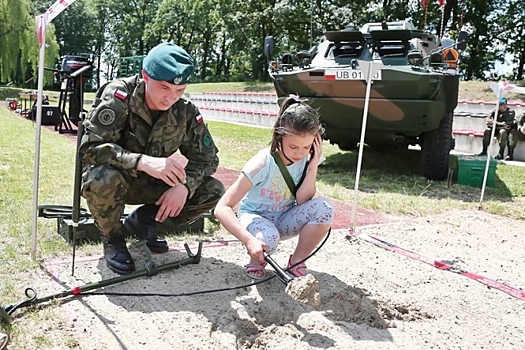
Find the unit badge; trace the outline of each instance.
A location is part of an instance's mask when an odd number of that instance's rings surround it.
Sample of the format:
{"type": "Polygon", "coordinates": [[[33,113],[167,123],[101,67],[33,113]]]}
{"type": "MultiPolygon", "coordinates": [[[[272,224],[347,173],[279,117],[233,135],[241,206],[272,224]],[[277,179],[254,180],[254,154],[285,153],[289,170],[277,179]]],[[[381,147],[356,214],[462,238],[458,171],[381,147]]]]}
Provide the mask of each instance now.
{"type": "Polygon", "coordinates": [[[101,125],[107,126],[110,125],[114,123],[116,119],[115,112],[111,109],[105,108],[107,109],[102,109],[98,114],[98,119],[101,125]]]}

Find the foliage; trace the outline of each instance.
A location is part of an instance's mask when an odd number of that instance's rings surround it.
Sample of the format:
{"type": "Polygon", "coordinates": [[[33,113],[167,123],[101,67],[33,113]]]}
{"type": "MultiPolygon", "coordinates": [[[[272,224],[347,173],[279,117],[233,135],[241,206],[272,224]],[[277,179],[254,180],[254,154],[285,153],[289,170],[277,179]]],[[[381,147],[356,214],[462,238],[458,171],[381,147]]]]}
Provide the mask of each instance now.
{"type": "MultiPolygon", "coordinates": [[[[499,13],[497,17],[497,24],[500,31],[497,35],[501,44],[501,46],[506,48],[506,52],[512,55],[511,61],[518,67],[514,70],[515,80],[522,80],[524,77],[525,64],[524,66],[525,56],[525,2],[520,0],[510,0],[508,6],[508,11],[499,13]]],[[[506,63],[504,59],[502,63],[506,63]]]]}
{"type": "MultiPolygon", "coordinates": [[[[9,82],[20,84],[28,78],[32,76],[32,72],[36,72],[38,63],[38,50],[35,19],[30,12],[31,8],[31,4],[29,0],[6,0],[0,2],[0,81],[9,82]]],[[[45,59],[48,59],[56,53],[54,42],[54,33],[51,28],[46,37],[50,41],[51,49],[45,59]]]]}
{"type": "MultiPolygon", "coordinates": [[[[525,67],[525,6],[522,0],[447,0],[440,8],[438,0],[428,0],[424,9],[420,0],[319,0],[303,1],[281,0],[149,0],[118,1],[114,0],[77,0],[62,14],[55,19],[50,27],[47,43],[51,45],[58,42],[59,54],[92,54],[95,61],[95,83],[117,77],[119,60],[124,57],[145,55],[150,48],[163,41],[171,41],[183,46],[195,59],[197,70],[192,82],[233,81],[268,81],[266,58],[263,54],[264,37],[271,35],[275,38],[275,59],[284,53],[308,49],[318,41],[325,31],[341,29],[348,25],[359,27],[368,22],[389,21],[410,19],[417,28],[426,29],[441,37],[457,38],[460,29],[468,28],[471,34],[467,49],[461,55],[460,67],[464,80],[475,80],[500,77],[488,77],[486,72],[493,69],[497,61],[505,63],[505,53],[516,67],[510,80],[522,80],[525,67]]],[[[8,33],[0,44],[0,80],[11,80],[14,74],[18,84],[35,74],[38,53],[34,31],[34,14],[41,13],[52,4],[53,0],[5,0],[0,3],[0,33],[8,33]]],[[[50,59],[58,59],[56,51],[48,49],[50,59]]]]}

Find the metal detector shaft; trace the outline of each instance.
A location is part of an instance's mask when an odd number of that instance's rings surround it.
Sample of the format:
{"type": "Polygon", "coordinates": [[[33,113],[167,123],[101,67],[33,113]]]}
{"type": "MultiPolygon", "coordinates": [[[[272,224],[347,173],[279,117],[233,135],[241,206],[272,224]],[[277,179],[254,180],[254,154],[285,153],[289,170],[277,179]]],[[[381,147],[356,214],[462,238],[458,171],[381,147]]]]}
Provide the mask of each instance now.
{"type": "Polygon", "coordinates": [[[141,277],[154,275],[159,272],[180,267],[189,264],[198,264],[201,258],[203,242],[199,242],[197,254],[193,254],[187,244],[183,244],[188,255],[188,258],[156,266],[152,269],[147,268],[127,275],[120,276],[97,282],[90,283],[57,293],[38,298],[37,297],[37,293],[31,288],[26,288],[25,293],[28,298],[20,303],[8,305],[0,309],[0,317],[7,323],[11,323],[10,315],[12,315],[17,308],[31,306],[49,301],[63,298],[68,296],[72,296],[80,295],[88,291],[104,287],[118,283],[141,277]]]}
{"type": "Polygon", "coordinates": [[[264,253],[264,258],[270,265],[275,271],[276,275],[286,286],[291,280],[292,282],[292,278],[275,262],[271,256],[264,253]]]}
{"type": "Polygon", "coordinates": [[[73,199],[72,217],[73,227],[73,233],[72,242],[73,246],[72,265],[72,276],[74,276],[75,264],[76,246],[77,232],[79,223],[80,211],[80,197],[81,185],[82,167],[82,163],[81,158],[79,152],[80,145],[83,132],[83,116],[78,124],[77,135],[77,142],[75,162],[75,171],[73,199]]]}
{"type": "MultiPolygon", "coordinates": [[[[82,163],[79,151],[83,134],[84,108],[83,107],[84,102],[83,93],[84,95],[83,88],[84,83],[81,75],[80,80],[80,103],[79,120],[77,127],[77,137],[75,163],[75,177],[74,182],[73,205],[72,217],[73,225],[73,243],[72,270],[72,276],[74,276],[76,249],[76,238],[78,229],[80,212],[80,195],[81,185],[82,167],[82,163]]],[[[71,74],[71,77],[75,78],[91,67],[87,65],[71,74]]]]}

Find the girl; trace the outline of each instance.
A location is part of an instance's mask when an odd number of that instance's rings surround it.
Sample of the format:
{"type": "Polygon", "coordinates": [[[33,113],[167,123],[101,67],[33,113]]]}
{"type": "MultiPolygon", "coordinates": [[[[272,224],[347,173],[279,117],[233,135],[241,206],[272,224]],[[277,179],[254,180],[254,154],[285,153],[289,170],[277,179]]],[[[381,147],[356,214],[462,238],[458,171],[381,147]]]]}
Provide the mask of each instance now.
{"type": "MultiPolygon", "coordinates": [[[[283,103],[273,130],[271,146],[260,151],[248,161],[237,179],[219,201],[214,211],[215,216],[225,228],[245,245],[251,260],[245,267],[247,276],[253,279],[261,279],[265,277],[265,263],[263,251],[272,255],[276,250],[279,240],[293,237],[299,235],[298,243],[294,252],[289,258],[288,267],[293,266],[307,257],[325,236],[333,220],[333,209],[331,203],[323,198],[313,198],[316,192],[316,178],[319,165],[322,161],[322,134],[324,130],[320,123],[317,111],[296,97],[289,97],[283,103]],[[276,161],[282,161],[297,188],[295,196],[289,188],[276,161]],[[233,208],[240,202],[236,218],[233,208]]],[[[298,278],[304,276],[308,273],[305,264],[301,263],[288,271],[298,278]]]]}

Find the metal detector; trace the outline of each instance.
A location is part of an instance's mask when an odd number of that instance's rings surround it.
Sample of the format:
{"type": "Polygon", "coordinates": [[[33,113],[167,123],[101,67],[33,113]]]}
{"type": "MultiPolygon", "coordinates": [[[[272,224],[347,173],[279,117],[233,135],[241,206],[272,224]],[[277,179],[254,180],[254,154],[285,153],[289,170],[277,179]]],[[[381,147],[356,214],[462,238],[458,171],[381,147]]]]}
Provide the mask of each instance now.
{"type": "Polygon", "coordinates": [[[175,269],[188,264],[197,264],[201,261],[203,243],[199,241],[197,253],[193,254],[187,244],[184,245],[188,258],[177,261],[164,264],[157,266],[151,261],[151,253],[143,241],[142,247],[146,256],[146,262],[143,270],[137,271],[133,273],[104,280],[79,286],[57,293],[38,298],[36,291],[32,288],[26,288],[25,293],[27,299],[17,303],[0,307],[0,315],[1,321],[11,325],[12,321],[11,315],[19,308],[31,306],[50,301],[61,299],[70,296],[77,296],[89,291],[118,283],[145,276],[154,276],[159,272],[171,269],[175,269]]]}

